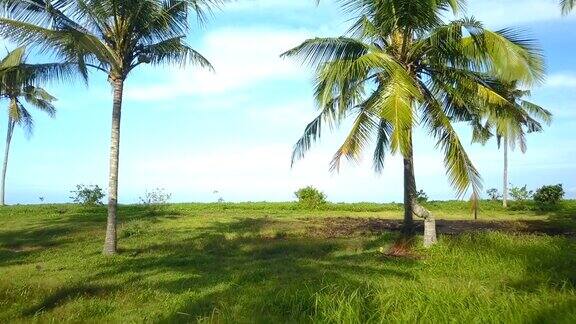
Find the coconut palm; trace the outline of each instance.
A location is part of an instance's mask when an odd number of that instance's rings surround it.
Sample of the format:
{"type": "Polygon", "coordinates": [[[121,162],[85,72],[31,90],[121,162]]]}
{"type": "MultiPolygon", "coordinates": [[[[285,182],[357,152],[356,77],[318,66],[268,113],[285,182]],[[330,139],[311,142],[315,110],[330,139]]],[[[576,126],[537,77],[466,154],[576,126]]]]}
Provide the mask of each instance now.
{"type": "Polygon", "coordinates": [[[487,81],[489,75],[506,80],[521,80],[527,84],[540,81],[543,75],[542,58],[534,43],[521,37],[516,30],[506,29],[495,32],[485,29],[481,23],[469,17],[445,23],[441,16],[448,11],[457,12],[463,5],[462,1],[440,0],[435,1],[425,0],[414,1],[394,0],[342,0],[342,8],[356,16],[356,22],[346,37],[310,39],[282,55],[297,58],[316,69],[315,100],[321,113],[306,127],[303,137],[295,144],[292,162],[303,157],[315,141],[319,139],[324,125],[338,126],[350,115],[355,117],[349,134],[331,162],[331,169],[337,171],[343,157],[358,162],[362,153],[374,139],[376,145],[373,154],[374,167],[377,172],[382,170],[386,153],[399,153],[403,156],[404,176],[404,233],[412,234],[414,230],[413,214],[425,219],[425,245],[433,244],[435,240],[435,223],[432,214],[417,203],[413,148],[413,129],[418,125],[425,127],[438,148],[442,150],[449,180],[459,196],[472,189],[473,195],[477,197],[482,185],[480,176],[466,152],[454,127],[455,122],[468,121],[481,112],[482,102],[503,105],[507,102],[487,81]]]}
{"type": "Polygon", "coordinates": [[[34,125],[32,116],[25,104],[42,111],[53,117],[56,111],[52,103],[56,99],[42,88],[35,85],[39,81],[45,82],[71,77],[74,71],[73,66],[65,63],[33,64],[27,64],[25,58],[25,51],[24,47],[19,47],[7,54],[0,62],[0,99],[5,99],[8,103],[7,111],[8,115],[8,119],[5,153],[0,184],[0,205],[5,205],[5,184],[10,148],[14,129],[17,125],[23,127],[27,134],[31,134],[34,125]]]}
{"type": "Polygon", "coordinates": [[[576,0],[561,0],[560,2],[561,10],[562,8],[562,13],[566,15],[567,14],[573,10],[576,6],[576,0]]]}
{"type": "Polygon", "coordinates": [[[503,206],[508,207],[508,149],[514,150],[518,144],[523,154],[527,151],[526,140],[526,133],[540,132],[543,131],[542,123],[549,125],[552,120],[552,114],[547,110],[529,101],[522,99],[531,95],[531,91],[519,89],[517,81],[500,83],[494,87],[498,93],[509,101],[503,106],[487,106],[485,115],[480,117],[485,119],[484,124],[476,120],[473,135],[473,141],[484,143],[495,134],[497,138],[498,147],[503,147],[504,160],[503,177],[503,206]]]}
{"type": "Polygon", "coordinates": [[[118,198],[118,173],[121,115],[124,83],[131,71],[143,64],[181,64],[192,63],[207,68],[212,68],[210,64],[203,56],[186,44],[185,38],[190,29],[189,17],[192,12],[200,22],[204,21],[214,6],[218,6],[224,0],[28,0],[0,0],[2,7],[2,18],[0,18],[0,30],[3,36],[16,43],[33,45],[43,52],[48,52],[69,61],[76,61],[84,76],[90,67],[106,73],[113,90],[111,141],[109,173],[107,232],[103,252],[107,254],[115,254],[117,250],[116,230],[118,198]]]}

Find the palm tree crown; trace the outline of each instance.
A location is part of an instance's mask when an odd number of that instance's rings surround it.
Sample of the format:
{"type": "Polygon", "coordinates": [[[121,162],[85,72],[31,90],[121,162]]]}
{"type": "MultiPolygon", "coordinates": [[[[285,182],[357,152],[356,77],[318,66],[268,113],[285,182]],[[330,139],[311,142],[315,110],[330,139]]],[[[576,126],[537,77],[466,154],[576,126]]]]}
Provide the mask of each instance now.
{"type": "Polygon", "coordinates": [[[560,2],[561,10],[562,8],[562,13],[565,15],[572,11],[576,6],[576,0],[561,0],[560,2]]]}
{"type": "Polygon", "coordinates": [[[36,65],[30,65],[25,63],[25,52],[23,46],[9,53],[5,58],[0,61],[0,97],[9,100],[9,107],[8,111],[9,119],[22,126],[29,132],[33,129],[33,120],[31,115],[24,105],[22,99],[28,104],[44,112],[53,117],[56,111],[52,103],[56,99],[42,88],[34,85],[33,81],[38,79],[39,75],[47,72],[50,73],[50,69],[54,72],[59,73],[63,72],[65,65],[56,64],[36,65]],[[55,70],[60,68],[60,72],[55,70]]]}
{"type": "Polygon", "coordinates": [[[475,123],[473,134],[473,142],[485,143],[491,137],[496,135],[499,147],[502,143],[512,149],[518,144],[522,152],[526,152],[526,133],[540,132],[544,130],[542,123],[549,125],[552,121],[552,113],[544,108],[525,99],[531,95],[531,91],[518,88],[518,81],[500,83],[495,86],[496,90],[503,97],[507,99],[507,104],[499,106],[485,106],[485,112],[478,117],[485,120],[483,124],[478,119],[475,123]]]}
{"type": "Polygon", "coordinates": [[[333,158],[332,167],[337,170],[342,156],[356,161],[374,134],[376,138],[375,169],[381,171],[386,150],[406,154],[411,146],[410,129],[420,123],[429,130],[445,153],[445,160],[452,183],[460,194],[470,186],[479,187],[480,179],[464,150],[452,125],[452,121],[467,121],[480,112],[480,105],[471,105],[472,100],[503,105],[507,103],[506,98],[500,96],[486,79],[489,74],[505,79],[519,79],[527,83],[539,82],[543,76],[542,59],[533,42],[522,38],[516,31],[508,29],[495,32],[484,29],[481,23],[473,19],[463,19],[444,24],[440,17],[442,11],[459,9],[457,1],[379,1],[349,0],[344,2],[344,7],[361,15],[352,29],[352,37],[310,39],[283,55],[296,56],[317,68],[316,89],[316,101],[321,110],[320,115],[307,127],[304,135],[295,146],[293,161],[304,156],[313,141],[319,137],[323,121],[338,125],[347,115],[354,114],[356,119],[349,136],[333,158]]]}
{"type": "MultiPolygon", "coordinates": [[[[405,161],[405,206],[414,202],[416,190],[413,175],[412,130],[417,124],[425,127],[436,141],[436,146],[442,149],[449,179],[459,195],[471,188],[477,195],[481,186],[481,178],[465,151],[453,126],[454,122],[473,120],[485,104],[505,105],[508,100],[497,93],[490,79],[519,80],[527,84],[539,82],[543,76],[542,58],[533,41],[523,38],[516,30],[506,29],[495,32],[485,29],[481,23],[471,18],[465,18],[446,23],[442,19],[444,12],[459,12],[464,2],[455,0],[417,1],[389,0],[346,0],[341,2],[342,7],[357,17],[347,37],[311,39],[282,55],[296,57],[316,68],[315,100],[320,110],[318,117],[306,127],[303,137],[296,143],[292,161],[302,158],[313,142],[320,137],[323,124],[338,126],[346,117],[353,115],[355,119],[349,134],[332,159],[332,170],[338,170],[342,157],[355,161],[359,159],[362,152],[375,137],[374,165],[377,172],[382,170],[386,152],[401,153],[405,161]]],[[[406,211],[405,220],[411,216],[412,211],[406,211]]]]}
{"type": "Polygon", "coordinates": [[[25,51],[25,47],[19,47],[7,54],[0,62],[0,98],[8,100],[8,121],[5,152],[4,162],[0,182],[0,205],[4,205],[5,191],[5,182],[8,159],[11,141],[16,124],[22,126],[28,134],[31,134],[33,126],[33,119],[31,114],[25,104],[45,112],[52,117],[55,115],[56,110],[53,103],[56,99],[42,88],[37,85],[42,82],[53,81],[65,79],[72,77],[75,69],[74,65],[65,63],[31,64],[26,63],[25,51]]]}
{"type": "Polygon", "coordinates": [[[199,19],[204,19],[210,4],[220,2],[215,0],[197,0],[191,1],[159,0],[60,0],[53,1],[39,0],[0,0],[3,5],[3,18],[0,18],[0,26],[4,37],[21,44],[29,44],[39,47],[41,51],[53,53],[70,61],[77,62],[83,75],[87,75],[87,67],[93,67],[107,73],[111,79],[125,79],[134,68],[143,63],[157,64],[168,63],[183,64],[187,62],[196,63],[204,67],[210,67],[210,63],[198,53],[185,43],[184,39],[189,29],[188,13],[191,8],[196,10],[199,19]]]}

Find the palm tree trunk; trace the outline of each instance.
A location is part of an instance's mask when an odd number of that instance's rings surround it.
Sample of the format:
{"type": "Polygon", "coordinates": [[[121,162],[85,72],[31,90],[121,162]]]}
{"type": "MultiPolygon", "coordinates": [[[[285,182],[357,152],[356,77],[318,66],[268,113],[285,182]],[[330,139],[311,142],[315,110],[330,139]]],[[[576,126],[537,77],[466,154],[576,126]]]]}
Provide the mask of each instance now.
{"type": "Polygon", "coordinates": [[[508,139],[505,135],[503,139],[504,143],[504,161],[503,182],[503,207],[506,208],[508,207],[508,139]]]}
{"type": "Polygon", "coordinates": [[[4,159],[3,164],[2,175],[0,187],[0,205],[5,207],[5,184],[8,162],[11,141],[15,124],[14,120],[10,117],[8,117],[8,126],[7,130],[6,143],[4,159]]]}
{"type": "Polygon", "coordinates": [[[415,230],[414,221],[414,215],[420,218],[424,219],[424,246],[429,247],[437,242],[436,227],[435,219],[432,213],[431,213],[417,202],[416,191],[417,193],[415,177],[412,138],[411,132],[409,135],[410,146],[406,156],[404,156],[404,214],[403,235],[414,235],[415,230]]]}
{"type": "Polygon", "coordinates": [[[404,166],[404,216],[402,232],[405,235],[414,235],[415,231],[414,219],[413,217],[414,213],[412,201],[416,198],[416,187],[414,170],[413,155],[412,148],[409,148],[408,156],[404,156],[403,164],[404,166]]]}
{"type": "Polygon", "coordinates": [[[108,214],[106,236],[103,253],[109,255],[117,253],[117,233],[116,229],[117,223],[118,191],[119,150],[120,142],[120,130],[121,114],[124,80],[122,79],[114,79],[113,82],[114,91],[111,135],[110,156],[109,165],[108,214]]]}

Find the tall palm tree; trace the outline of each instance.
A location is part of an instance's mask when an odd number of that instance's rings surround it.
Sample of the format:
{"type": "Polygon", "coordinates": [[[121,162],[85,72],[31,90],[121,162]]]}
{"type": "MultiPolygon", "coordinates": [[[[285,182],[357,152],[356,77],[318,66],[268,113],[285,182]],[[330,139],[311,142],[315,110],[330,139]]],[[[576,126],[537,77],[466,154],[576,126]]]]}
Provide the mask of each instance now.
{"type": "Polygon", "coordinates": [[[562,8],[562,13],[565,15],[572,11],[576,6],[576,0],[561,0],[560,2],[561,10],[562,8]]]}
{"type": "Polygon", "coordinates": [[[414,233],[413,214],[425,219],[425,245],[432,245],[435,240],[435,223],[432,214],[417,203],[413,151],[413,129],[418,125],[424,126],[442,150],[449,180],[459,196],[471,189],[476,197],[481,188],[481,178],[466,152],[454,128],[454,122],[469,120],[482,111],[479,102],[504,105],[507,101],[486,81],[488,76],[509,80],[517,79],[529,84],[541,80],[543,73],[542,57],[532,41],[524,39],[514,30],[506,29],[495,32],[485,29],[480,22],[469,18],[456,20],[448,23],[443,22],[442,15],[448,11],[458,12],[464,2],[453,0],[420,0],[416,1],[394,0],[343,0],[341,4],[343,9],[355,15],[357,19],[347,37],[310,39],[282,55],[299,58],[316,69],[315,99],[321,113],[306,128],[303,136],[295,145],[292,162],[303,157],[314,141],[319,140],[323,125],[339,126],[344,119],[352,114],[355,118],[350,133],[331,161],[331,170],[338,170],[343,157],[356,162],[373,138],[376,144],[373,155],[374,167],[377,172],[382,170],[387,151],[402,154],[404,162],[404,234],[414,233]]]}
{"type": "Polygon", "coordinates": [[[483,125],[478,119],[474,124],[473,141],[478,142],[485,143],[491,136],[495,134],[497,138],[498,147],[503,147],[504,160],[503,177],[503,207],[508,207],[508,149],[514,150],[518,144],[523,154],[527,151],[526,140],[526,133],[540,132],[543,131],[542,122],[548,125],[552,122],[552,114],[547,110],[523,98],[531,96],[531,91],[520,89],[517,81],[511,82],[501,82],[495,86],[498,93],[503,97],[507,99],[507,103],[502,106],[486,106],[486,113],[480,118],[485,118],[483,125]]]}
{"type": "Polygon", "coordinates": [[[84,76],[89,66],[106,74],[113,90],[112,121],[109,171],[108,206],[108,214],[106,236],[103,254],[115,254],[117,250],[116,224],[117,220],[118,178],[120,127],[124,83],[131,71],[142,64],[179,64],[194,63],[206,68],[211,68],[210,63],[200,54],[186,44],[185,37],[190,30],[189,13],[194,13],[199,21],[203,22],[214,6],[218,6],[224,0],[28,0],[0,0],[3,6],[0,21],[0,30],[3,36],[18,43],[34,45],[42,51],[51,53],[70,61],[77,62],[84,76]]]}
{"type": "Polygon", "coordinates": [[[56,99],[43,89],[34,85],[36,79],[45,77],[55,79],[61,77],[63,72],[70,71],[70,65],[57,63],[30,65],[25,62],[25,50],[22,46],[8,53],[0,62],[0,98],[8,101],[8,120],[5,152],[1,178],[0,181],[0,205],[5,205],[5,184],[8,161],[13,132],[16,125],[22,126],[28,134],[31,134],[33,127],[33,120],[32,116],[24,104],[24,102],[33,107],[45,112],[52,117],[55,115],[56,110],[52,103],[56,99]]]}

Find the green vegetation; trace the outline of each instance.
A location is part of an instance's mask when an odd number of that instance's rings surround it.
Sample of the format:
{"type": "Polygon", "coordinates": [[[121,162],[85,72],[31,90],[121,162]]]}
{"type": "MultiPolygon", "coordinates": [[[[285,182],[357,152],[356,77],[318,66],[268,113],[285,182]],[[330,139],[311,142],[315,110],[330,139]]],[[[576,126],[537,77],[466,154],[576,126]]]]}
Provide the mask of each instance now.
{"type": "Polygon", "coordinates": [[[79,204],[86,206],[92,206],[103,205],[102,200],[105,196],[103,190],[97,185],[92,185],[88,186],[84,185],[77,185],[75,190],[70,192],[72,196],[69,197],[74,203],[79,204]]]}
{"type": "Polygon", "coordinates": [[[308,186],[300,189],[294,193],[298,201],[299,205],[304,208],[309,209],[318,209],[323,207],[327,203],[325,194],[312,186],[308,186]]]}
{"type": "Polygon", "coordinates": [[[123,221],[119,226],[122,242],[119,256],[103,259],[100,253],[106,215],[105,207],[88,208],[74,205],[15,206],[0,210],[0,321],[79,322],[277,322],[336,322],[347,323],[387,321],[396,322],[539,322],[572,323],[576,320],[576,225],[576,201],[566,201],[554,212],[506,211],[499,202],[482,202],[479,221],[456,222],[471,219],[468,202],[430,202],[425,205],[437,215],[440,233],[463,224],[481,226],[495,223],[486,220],[506,220],[514,234],[507,234],[508,230],[440,236],[437,246],[425,251],[418,249],[403,257],[390,257],[383,254],[397,239],[398,232],[383,230],[389,221],[377,218],[395,218],[399,227],[403,214],[402,204],[327,204],[323,210],[305,211],[296,203],[189,204],[167,205],[157,216],[150,216],[145,206],[120,206],[123,221]],[[562,235],[550,236],[531,232],[553,232],[546,229],[563,229],[562,235]]]}
{"type": "Polygon", "coordinates": [[[565,193],[562,184],[558,184],[556,185],[552,185],[540,187],[533,196],[534,201],[535,201],[539,208],[544,209],[554,209],[563,198],[565,193]]]}
{"type": "MultiPolygon", "coordinates": [[[[542,131],[541,122],[550,123],[551,113],[523,99],[530,87],[544,79],[544,58],[535,41],[510,28],[492,32],[472,17],[446,21],[446,16],[461,16],[466,1],[346,0],[337,2],[355,20],[346,36],[310,39],[285,54],[311,66],[316,72],[314,97],[320,111],[295,146],[292,161],[303,158],[323,129],[341,125],[349,117],[355,117],[349,133],[332,160],[331,169],[338,172],[342,158],[357,162],[368,147],[373,148],[374,171],[382,171],[386,154],[402,154],[404,170],[404,204],[328,203],[324,194],[311,186],[296,192],[298,203],[225,203],[221,196],[216,204],[167,204],[172,196],[161,188],[144,194],[140,205],[118,206],[118,175],[121,114],[125,83],[132,71],[143,64],[193,64],[212,70],[211,63],[185,42],[192,30],[191,17],[201,23],[226,0],[0,0],[0,32],[3,39],[61,59],[66,63],[26,65],[23,46],[16,49],[0,61],[0,97],[9,100],[6,152],[0,187],[1,206],[11,137],[16,124],[32,127],[32,119],[20,99],[53,115],[55,98],[39,87],[43,81],[81,76],[87,81],[89,68],[105,73],[113,91],[108,207],[101,206],[104,194],[100,186],[77,186],[70,205],[13,206],[0,209],[0,322],[78,322],[355,323],[407,322],[518,323],[533,322],[576,323],[576,201],[563,201],[562,185],[541,187],[533,196],[526,186],[509,189],[514,200],[508,209],[507,149],[517,144],[525,151],[525,132],[542,131]],[[422,126],[442,152],[449,181],[460,197],[472,190],[472,201],[430,202],[425,192],[416,190],[412,133],[415,127],[422,126]],[[453,126],[467,122],[473,131],[473,142],[486,143],[493,135],[504,142],[505,166],[502,207],[497,189],[488,190],[491,201],[479,201],[482,180],[453,126]],[[424,227],[424,237],[413,235],[424,227]],[[117,234],[124,239],[118,247],[117,234]],[[102,258],[101,238],[105,241],[102,258]]],[[[560,0],[564,15],[574,8],[575,0],[560,0]]]]}

